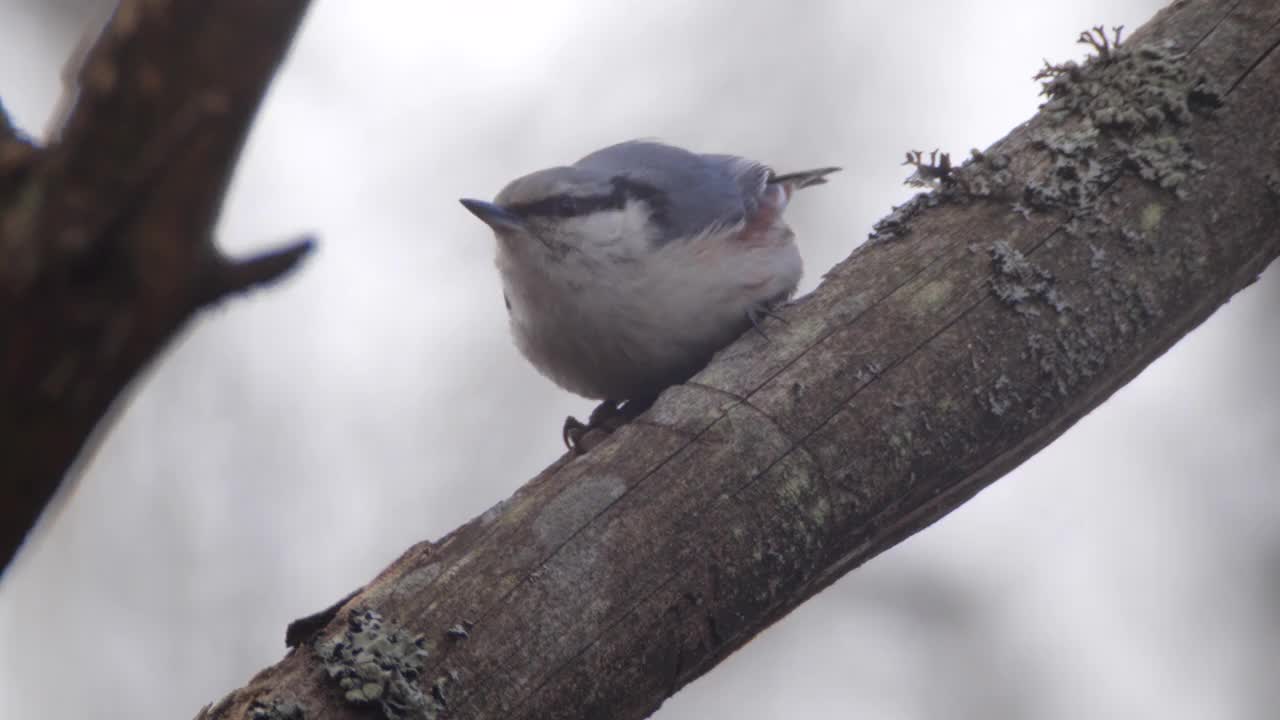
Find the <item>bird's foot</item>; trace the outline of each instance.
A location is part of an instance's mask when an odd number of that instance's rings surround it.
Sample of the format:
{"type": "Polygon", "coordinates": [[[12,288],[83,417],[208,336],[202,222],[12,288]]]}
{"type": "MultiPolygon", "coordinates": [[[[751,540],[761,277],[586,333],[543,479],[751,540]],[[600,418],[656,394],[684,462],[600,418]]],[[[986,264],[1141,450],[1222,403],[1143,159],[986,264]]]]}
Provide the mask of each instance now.
{"type": "Polygon", "coordinates": [[[593,431],[600,431],[606,435],[615,431],[648,409],[656,398],[620,401],[606,399],[594,409],[585,424],[571,416],[566,418],[562,430],[562,437],[566,447],[576,454],[584,454],[596,443],[587,441],[587,436],[593,431]]]}
{"type": "Polygon", "coordinates": [[[788,323],[786,319],[774,311],[775,307],[780,306],[783,302],[776,301],[757,304],[748,308],[746,314],[754,330],[764,339],[768,342],[769,338],[764,331],[760,322],[763,317],[769,317],[777,320],[785,324],[788,323]]]}

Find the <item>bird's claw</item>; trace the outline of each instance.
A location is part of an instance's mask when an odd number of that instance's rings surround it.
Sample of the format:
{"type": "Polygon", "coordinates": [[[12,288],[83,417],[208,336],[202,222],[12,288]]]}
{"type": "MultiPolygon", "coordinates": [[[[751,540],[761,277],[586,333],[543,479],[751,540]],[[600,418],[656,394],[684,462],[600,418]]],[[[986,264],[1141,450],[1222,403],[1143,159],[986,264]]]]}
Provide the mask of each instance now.
{"type": "Polygon", "coordinates": [[[620,401],[606,399],[594,409],[585,424],[571,416],[566,418],[562,430],[562,438],[567,448],[579,456],[591,449],[583,442],[588,434],[597,430],[610,434],[626,424],[652,405],[653,399],[620,401]]]}
{"type": "Polygon", "coordinates": [[[562,429],[562,440],[567,448],[577,454],[581,454],[586,451],[581,448],[581,444],[582,438],[590,428],[572,416],[565,417],[565,419],[562,429]]]}
{"type": "Polygon", "coordinates": [[[785,324],[787,323],[787,319],[773,311],[773,305],[765,303],[748,308],[747,313],[747,317],[755,331],[768,342],[770,339],[763,329],[760,323],[761,318],[766,316],[777,320],[785,324]]]}

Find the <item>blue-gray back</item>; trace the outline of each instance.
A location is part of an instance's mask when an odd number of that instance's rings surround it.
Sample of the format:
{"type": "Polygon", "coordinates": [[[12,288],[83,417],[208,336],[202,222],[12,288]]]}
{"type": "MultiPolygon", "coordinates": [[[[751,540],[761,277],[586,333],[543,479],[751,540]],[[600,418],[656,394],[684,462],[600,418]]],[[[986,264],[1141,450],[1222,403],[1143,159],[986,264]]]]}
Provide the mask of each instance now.
{"type": "Polygon", "coordinates": [[[736,223],[755,210],[770,173],[768,167],[733,155],[696,154],[677,147],[650,141],[628,141],[595,151],[575,163],[577,167],[624,179],[652,195],[648,200],[655,206],[655,220],[664,224],[663,240],[689,237],[713,225],[736,223]]]}

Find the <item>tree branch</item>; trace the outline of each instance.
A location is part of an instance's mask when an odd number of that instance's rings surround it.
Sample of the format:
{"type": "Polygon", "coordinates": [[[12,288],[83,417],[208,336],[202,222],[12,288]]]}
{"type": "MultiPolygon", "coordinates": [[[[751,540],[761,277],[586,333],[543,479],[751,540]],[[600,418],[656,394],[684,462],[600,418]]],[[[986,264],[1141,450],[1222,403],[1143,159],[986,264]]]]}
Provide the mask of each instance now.
{"type": "Polygon", "coordinates": [[[497,506],[435,543],[417,544],[350,599],[292,629],[295,650],[200,716],[238,719],[250,712],[364,718],[370,705],[386,717],[639,718],[841,575],[938,519],[1052,441],[1256,277],[1280,252],[1280,196],[1269,182],[1280,161],[1280,8],[1269,0],[1176,1],[1128,41],[1086,64],[1049,65],[1042,74],[1048,101],[1035,118],[965,164],[916,174],[935,187],[877,226],[877,237],[831,271],[816,292],[782,311],[788,321],[742,337],[691,382],[665,392],[653,409],[581,457],[564,457],[497,506]]]}
{"type": "Polygon", "coordinates": [[[0,121],[0,391],[0,455],[5,461],[0,489],[0,568],[5,567],[103,416],[132,379],[197,309],[226,295],[280,277],[293,268],[311,246],[310,240],[241,264],[222,258],[212,242],[212,230],[236,159],[263,92],[288,47],[308,3],[304,0],[204,2],[200,0],[124,0],[83,62],[75,104],[58,140],[39,150],[0,121]]]}

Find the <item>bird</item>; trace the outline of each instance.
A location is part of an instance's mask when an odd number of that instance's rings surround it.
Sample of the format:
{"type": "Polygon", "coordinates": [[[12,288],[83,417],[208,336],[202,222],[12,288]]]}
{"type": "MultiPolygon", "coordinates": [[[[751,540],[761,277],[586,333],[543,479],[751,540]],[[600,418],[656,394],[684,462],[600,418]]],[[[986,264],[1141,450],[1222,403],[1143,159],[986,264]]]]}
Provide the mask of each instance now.
{"type": "Polygon", "coordinates": [[[688,380],[708,363],[712,356],[793,296],[804,271],[794,234],[781,217],[796,190],[825,183],[838,166],[781,174],[759,162],[731,154],[701,154],[653,140],[631,140],[596,150],[572,164],[539,170],[510,181],[491,201],[463,198],[460,204],[491,228],[496,238],[496,262],[515,346],[538,371],[567,391],[601,402],[585,425],[570,416],[561,433],[569,449],[584,452],[581,441],[588,429],[609,429],[647,409],[663,389],[688,380]]]}

